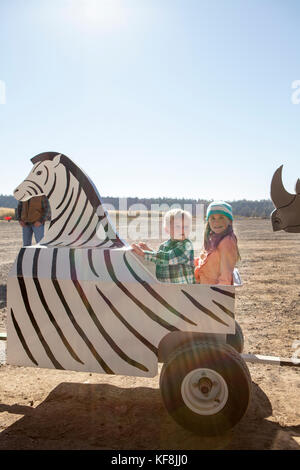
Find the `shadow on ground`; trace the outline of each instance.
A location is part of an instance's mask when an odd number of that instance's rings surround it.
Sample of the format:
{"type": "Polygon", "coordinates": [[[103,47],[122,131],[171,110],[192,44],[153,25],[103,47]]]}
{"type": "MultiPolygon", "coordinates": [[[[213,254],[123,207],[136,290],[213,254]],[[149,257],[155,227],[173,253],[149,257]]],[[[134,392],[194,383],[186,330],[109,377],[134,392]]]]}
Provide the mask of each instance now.
{"type": "Polygon", "coordinates": [[[267,419],[272,413],[271,405],[266,395],[257,385],[253,383],[253,398],[246,415],[234,430],[219,438],[204,438],[194,435],[180,427],[172,420],[163,406],[159,390],[145,387],[126,389],[107,384],[60,383],[37,408],[29,406],[0,404],[0,411],[20,415],[20,419],[0,434],[0,449],[121,449],[156,449],[295,449],[300,449],[293,436],[299,436],[300,427],[283,427],[267,419]]]}

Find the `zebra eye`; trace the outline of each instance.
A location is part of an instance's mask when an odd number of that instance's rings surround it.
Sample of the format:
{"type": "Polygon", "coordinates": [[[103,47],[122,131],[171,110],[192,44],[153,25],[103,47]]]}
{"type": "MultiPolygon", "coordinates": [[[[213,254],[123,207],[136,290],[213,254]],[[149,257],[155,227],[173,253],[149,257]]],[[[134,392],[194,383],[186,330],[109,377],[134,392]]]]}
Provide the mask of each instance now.
{"type": "Polygon", "coordinates": [[[36,171],[38,172],[35,174],[40,175],[42,174],[42,171],[36,171]]]}

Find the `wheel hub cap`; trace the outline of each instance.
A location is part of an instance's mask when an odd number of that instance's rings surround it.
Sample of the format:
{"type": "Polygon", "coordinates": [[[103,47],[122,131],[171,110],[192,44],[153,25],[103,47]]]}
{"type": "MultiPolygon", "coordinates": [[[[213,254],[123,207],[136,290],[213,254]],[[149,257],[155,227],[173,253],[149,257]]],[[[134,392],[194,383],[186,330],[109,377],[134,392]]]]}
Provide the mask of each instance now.
{"type": "Polygon", "coordinates": [[[200,369],[195,369],[187,374],[182,381],[181,390],[181,394],[186,406],[196,413],[202,415],[210,415],[215,414],[223,408],[227,402],[228,396],[228,387],[223,377],[217,372],[211,369],[199,368],[200,369]]]}

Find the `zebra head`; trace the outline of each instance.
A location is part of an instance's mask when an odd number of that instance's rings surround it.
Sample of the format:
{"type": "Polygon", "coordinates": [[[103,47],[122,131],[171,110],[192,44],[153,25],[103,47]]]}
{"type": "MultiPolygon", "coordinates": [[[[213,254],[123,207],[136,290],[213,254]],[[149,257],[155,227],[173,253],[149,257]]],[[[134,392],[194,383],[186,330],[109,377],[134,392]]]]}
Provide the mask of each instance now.
{"type": "MultiPolygon", "coordinates": [[[[37,160],[28,176],[13,192],[14,197],[19,201],[24,202],[35,196],[46,195],[47,197],[51,196],[56,183],[57,178],[55,169],[59,164],[61,155],[53,152],[48,152],[44,154],[39,154],[43,157],[53,154],[55,155],[52,160],[44,158],[37,160]]],[[[40,157],[38,156],[33,158],[40,157]]]]}
{"type": "Polygon", "coordinates": [[[296,194],[291,194],[285,190],[282,180],[282,172],[283,164],[276,171],[273,176],[271,186],[271,198],[276,208],[272,213],[271,216],[273,231],[283,230],[289,232],[300,233],[300,181],[298,178],[295,189],[296,194]]]}
{"type": "Polygon", "coordinates": [[[65,155],[54,152],[46,152],[35,156],[31,160],[34,165],[28,176],[14,191],[14,197],[20,201],[25,201],[35,196],[44,195],[48,198],[51,210],[51,222],[48,231],[43,240],[43,244],[58,246],[100,246],[114,244],[122,247],[124,243],[119,237],[108,216],[107,212],[103,206],[98,191],[87,175],[70,159],[65,155]]]}

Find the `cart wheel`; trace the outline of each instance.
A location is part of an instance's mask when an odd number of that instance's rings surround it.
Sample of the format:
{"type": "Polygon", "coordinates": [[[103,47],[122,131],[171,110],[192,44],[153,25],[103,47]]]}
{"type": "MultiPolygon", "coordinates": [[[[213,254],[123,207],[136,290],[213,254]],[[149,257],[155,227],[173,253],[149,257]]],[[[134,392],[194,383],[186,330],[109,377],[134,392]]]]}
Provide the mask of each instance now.
{"type": "Polygon", "coordinates": [[[234,348],[237,352],[242,353],[244,348],[244,338],[242,330],[238,322],[236,320],[235,324],[235,328],[236,328],[235,334],[228,334],[227,337],[227,344],[228,344],[234,348]]]}
{"type": "Polygon", "coordinates": [[[167,410],[174,420],[183,427],[197,434],[204,436],[214,436],[221,435],[236,425],[241,419],[247,410],[251,394],[251,378],[246,364],[237,352],[230,345],[207,343],[196,343],[187,347],[180,348],[172,354],[163,366],[160,377],[160,387],[163,400],[167,410]]]}

